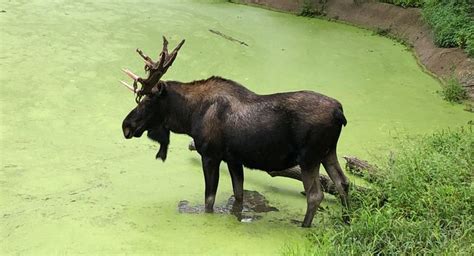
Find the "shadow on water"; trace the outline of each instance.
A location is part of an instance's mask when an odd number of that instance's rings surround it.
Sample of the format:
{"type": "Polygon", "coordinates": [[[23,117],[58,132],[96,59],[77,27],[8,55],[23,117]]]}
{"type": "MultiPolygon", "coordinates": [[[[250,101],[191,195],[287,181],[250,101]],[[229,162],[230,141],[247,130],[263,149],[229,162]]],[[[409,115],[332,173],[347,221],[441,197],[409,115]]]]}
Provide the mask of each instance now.
{"type": "MultiPolygon", "coordinates": [[[[274,211],[279,211],[276,207],[270,206],[268,201],[263,195],[256,191],[252,191],[244,190],[244,199],[241,212],[240,210],[234,211],[234,208],[239,209],[240,207],[236,204],[234,196],[231,196],[224,205],[219,205],[214,207],[214,213],[223,214],[231,214],[235,215],[240,222],[252,222],[263,217],[257,213],[264,213],[274,211]]],[[[205,208],[204,205],[197,205],[193,206],[186,200],[181,200],[178,205],[178,209],[179,213],[196,214],[200,214],[205,212],[205,208]]]]}

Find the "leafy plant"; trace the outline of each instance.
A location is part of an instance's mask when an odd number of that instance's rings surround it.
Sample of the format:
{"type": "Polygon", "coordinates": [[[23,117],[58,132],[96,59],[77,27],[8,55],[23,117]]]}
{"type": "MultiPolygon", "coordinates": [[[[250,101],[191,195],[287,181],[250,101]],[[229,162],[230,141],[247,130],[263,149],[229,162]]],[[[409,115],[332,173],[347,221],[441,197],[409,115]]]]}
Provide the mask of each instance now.
{"type": "Polygon", "coordinates": [[[468,37],[472,37],[474,31],[474,21],[469,14],[471,7],[468,0],[459,0],[455,1],[447,0],[426,0],[423,10],[423,15],[427,22],[432,26],[435,37],[435,42],[438,46],[445,47],[454,47],[458,46],[466,48],[468,37]]]}
{"type": "Polygon", "coordinates": [[[316,1],[308,0],[304,0],[299,16],[310,17],[321,16],[325,16],[326,14],[325,10],[326,6],[327,0],[321,0],[317,3],[314,2],[316,1]]]}
{"type": "Polygon", "coordinates": [[[421,7],[423,16],[427,23],[432,27],[434,34],[434,40],[436,45],[440,47],[457,47],[464,48],[467,53],[471,56],[474,56],[474,5],[471,0],[378,0],[380,1],[404,7],[421,7]]]}
{"type": "Polygon", "coordinates": [[[444,99],[447,101],[455,103],[460,103],[464,100],[467,99],[467,93],[466,91],[460,84],[456,79],[452,78],[447,81],[447,82],[441,93],[444,99]]]}

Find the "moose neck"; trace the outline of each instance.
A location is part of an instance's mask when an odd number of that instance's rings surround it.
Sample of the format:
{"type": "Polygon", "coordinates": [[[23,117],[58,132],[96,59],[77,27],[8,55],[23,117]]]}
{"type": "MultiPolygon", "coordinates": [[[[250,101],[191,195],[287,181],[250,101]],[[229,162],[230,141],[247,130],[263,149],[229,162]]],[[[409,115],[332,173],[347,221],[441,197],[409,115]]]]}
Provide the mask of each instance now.
{"type": "Polygon", "coordinates": [[[184,83],[176,81],[166,81],[162,82],[166,85],[166,95],[160,107],[162,110],[160,115],[164,117],[163,122],[165,127],[175,133],[186,134],[192,136],[192,129],[194,120],[198,115],[198,113],[203,111],[203,97],[198,93],[200,89],[206,82],[206,80],[201,81],[197,81],[190,83],[184,83]]]}

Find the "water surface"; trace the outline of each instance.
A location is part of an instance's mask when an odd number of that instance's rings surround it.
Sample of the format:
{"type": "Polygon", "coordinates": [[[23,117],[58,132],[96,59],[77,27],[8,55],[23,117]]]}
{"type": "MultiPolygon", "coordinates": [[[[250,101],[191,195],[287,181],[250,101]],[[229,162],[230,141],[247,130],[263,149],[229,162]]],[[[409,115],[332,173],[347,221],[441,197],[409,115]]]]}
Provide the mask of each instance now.
{"type": "MultiPolygon", "coordinates": [[[[161,35],[167,35],[172,46],[185,37],[186,43],[165,78],[186,81],[217,75],[236,80],[259,93],[266,93],[308,89],[318,91],[339,99],[343,104],[349,124],[343,131],[339,148],[340,155],[351,154],[369,158],[389,151],[394,137],[427,133],[437,129],[465,124],[473,117],[459,107],[443,102],[436,92],[440,87],[437,81],[422,71],[409,51],[394,41],[373,35],[368,31],[345,25],[290,15],[218,1],[61,1],[3,1],[0,7],[7,12],[0,13],[0,141],[1,145],[0,176],[0,254],[121,254],[132,253],[271,254],[278,253],[284,245],[300,243],[307,231],[297,227],[290,219],[303,219],[306,201],[299,193],[303,186],[298,182],[281,178],[272,178],[263,172],[247,171],[245,188],[262,193],[279,211],[265,213],[262,219],[249,223],[239,223],[234,217],[223,214],[178,214],[178,201],[187,200],[194,206],[203,202],[204,181],[198,155],[187,150],[188,136],[173,135],[169,154],[166,164],[154,159],[158,146],[146,139],[123,140],[120,122],[135,105],[132,95],[117,82],[124,77],[119,68],[126,67],[141,73],[143,65],[134,49],[138,47],[155,57],[161,47],[161,35]],[[248,43],[247,47],[210,33],[210,28],[248,43]]],[[[224,204],[232,193],[226,168],[223,164],[217,204],[224,204]]],[[[324,228],[325,214],[318,214],[314,222],[315,228],[324,228]]],[[[330,196],[326,196],[325,205],[335,202],[330,196]]]]}

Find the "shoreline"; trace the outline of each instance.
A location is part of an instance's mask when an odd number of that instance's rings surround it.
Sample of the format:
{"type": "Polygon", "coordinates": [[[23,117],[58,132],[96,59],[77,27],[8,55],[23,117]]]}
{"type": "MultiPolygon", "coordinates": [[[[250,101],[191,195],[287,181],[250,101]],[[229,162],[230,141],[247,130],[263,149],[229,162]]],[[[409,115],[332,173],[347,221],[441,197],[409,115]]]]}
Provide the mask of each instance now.
{"type": "MultiPolygon", "coordinates": [[[[466,91],[470,100],[474,101],[474,60],[467,55],[461,48],[442,48],[435,46],[433,38],[433,34],[429,26],[424,22],[419,8],[404,8],[390,4],[367,0],[328,0],[324,3],[319,3],[323,1],[312,1],[311,8],[323,14],[314,17],[370,30],[382,36],[404,43],[412,52],[417,62],[425,72],[437,79],[444,85],[445,81],[453,77],[457,79],[466,91]]],[[[234,0],[233,3],[246,5],[263,8],[278,12],[291,13],[297,15],[303,10],[306,0],[297,0],[293,1],[285,0],[234,0]]]]}

